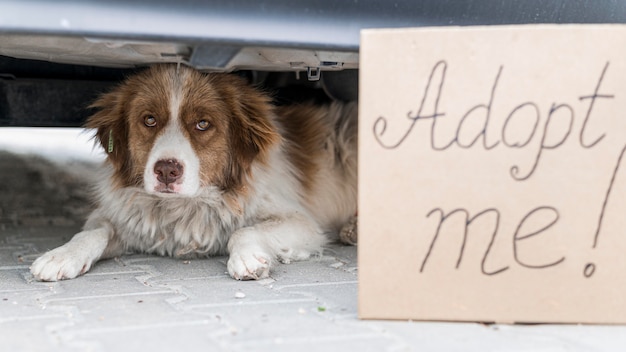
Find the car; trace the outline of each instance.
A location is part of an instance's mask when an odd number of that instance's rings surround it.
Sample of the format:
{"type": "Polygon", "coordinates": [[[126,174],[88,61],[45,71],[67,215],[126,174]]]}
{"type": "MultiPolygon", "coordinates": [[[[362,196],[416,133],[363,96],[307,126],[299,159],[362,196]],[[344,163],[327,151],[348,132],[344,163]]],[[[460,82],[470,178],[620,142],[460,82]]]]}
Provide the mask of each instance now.
{"type": "Polygon", "coordinates": [[[276,95],[278,103],[309,99],[325,99],[356,100],[358,95],[359,39],[360,29],[435,26],[456,26],[543,23],[626,23],[626,3],[607,0],[578,0],[574,1],[534,0],[517,1],[509,0],[405,0],[391,1],[369,0],[309,0],[303,1],[207,0],[114,0],[2,0],[0,4],[0,126],[79,126],[90,113],[87,107],[94,98],[134,70],[155,63],[172,63],[186,65],[205,71],[233,72],[244,75],[253,83],[264,86],[276,95]]]}

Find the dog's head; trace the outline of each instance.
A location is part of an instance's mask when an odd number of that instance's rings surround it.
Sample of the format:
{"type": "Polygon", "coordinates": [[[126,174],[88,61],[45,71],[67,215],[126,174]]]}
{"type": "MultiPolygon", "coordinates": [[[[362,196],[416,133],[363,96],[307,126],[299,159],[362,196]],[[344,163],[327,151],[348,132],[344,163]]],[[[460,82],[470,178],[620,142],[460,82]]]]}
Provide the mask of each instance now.
{"type": "Polygon", "coordinates": [[[111,92],[104,95],[93,104],[99,111],[88,119],[86,127],[96,129],[96,137],[107,153],[108,159],[114,168],[114,184],[118,187],[140,186],[150,193],[161,195],[172,195],[192,196],[206,186],[216,186],[226,191],[242,189],[254,161],[265,162],[269,150],[279,139],[272,121],[270,99],[239,77],[227,74],[204,74],[187,67],[172,65],[157,65],[131,77],[111,92]]]}

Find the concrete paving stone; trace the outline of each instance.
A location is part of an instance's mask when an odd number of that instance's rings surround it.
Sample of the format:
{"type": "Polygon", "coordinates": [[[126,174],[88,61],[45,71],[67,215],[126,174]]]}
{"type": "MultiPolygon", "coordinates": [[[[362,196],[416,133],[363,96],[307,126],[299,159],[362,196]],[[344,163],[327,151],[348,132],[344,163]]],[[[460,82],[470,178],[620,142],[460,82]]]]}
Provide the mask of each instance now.
{"type": "Polygon", "coordinates": [[[126,256],[120,258],[120,262],[124,265],[136,267],[150,267],[152,274],[150,281],[157,282],[171,280],[173,281],[187,279],[214,277],[227,277],[225,258],[221,257],[190,259],[182,259],[165,257],[161,257],[153,255],[146,255],[137,254],[126,256]]]}
{"type": "Polygon", "coordinates": [[[27,319],[6,323],[0,323],[0,329],[3,329],[0,333],[0,344],[3,351],[24,352],[37,352],[41,351],[50,352],[62,352],[85,351],[84,349],[68,345],[62,341],[60,337],[55,335],[54,331],[48,333],[50,326],[59,326],[67,323],[63,318],[49,317],[42,319],[27,319]]]}
{"type": "Polygon", "coordinates": [[[146,273],[137,271],[119,272],[113,271],[102,275],[101,270],[91,275],[87,274],[72,280],[66,280],[50,284],[52,288],[51,292],[44,297],[39,298],[42,304],[49,304],[61,302],[75,302],[83,300],[102,300],[109,297],[126,296],[135,296],[139,297],[143,295],[166,294],[172,293],[172,291],[148,286],[143,284],[135,277],[146,273]],[[114,286],[115,290],[110,289],[114,286]]]}
{"type": "Polygon", "coordinates": [[[347,325],[338,323],[333,318],[333,314],[317,311],[318,304],[313,300],[295,300],[291,302],[275,302],[268,304],[254,304],[248,305],[244,304],[225,307],[196,307],[193,311],[215,314],[231,329],[229,334],[214,337],[224,344],[239,345],[249,345],[257,342],[261,344],[279,344],[276,342],[312,342],[325,340],[330,341],[353,340],[360,339],[364,336],[381,339],[381,336],[371,336],[371,331],[365,326],[347,325]]]}
{"type": "Polygon", "coordinates": [[[273,340],[236,343],[229,346],[227,350],[232,351],[259,351],[288,352],[296,350],[304,352],[335,351],[411,351],[400,347],[395,347],[390,344],[388,340],[370,335],[354,336],[349,339],[338,339],[321,337],[315,338],[300,338],[296,337],[288,338],[277,338],[273,340]]]}
{"type": "Polygon", "coordinates": [[[357,282],[333,282],[329,282],[307,286],[303,285],[293,286],[287,286],[279,288],[281,292],[313,298],[318,305],[312,309],[323,310],[328,315],[332,314],[336,320],[345,318],[352,319],[357,319],[357,282]]]}
{"type": "Polygon", "coordinates": [[[0,244],[0,268],[5,267],[10,267],[23,265],[27,267],[25,260],[22,253],[27,253],[32,250],[24,246],[18,245],[4,245],[0,244]]]}
{"type": "Polygon", "coordinates": [[[47,288],[33,288],[24,287],[10,290],[0,290],[0,320],[0,324],[12,324],[16,322],[63,317],[64,314],[52,311],[45,310],[39,303],[36,298],[47,293],[47,288]]]}
{"type": "Polygon", "coordinates": [[[430,351],[449,351],[454,352],[477,351],[538,351],[542,352],[563,351],[615,351],[622,350],[626,337],[625,327],[566,325],[490,325],[462,323],[368,321],[366,323],[376,327],[379,332],[394,337],[400,341],[408,342],[411,347],[419,346],[421,350],[430,351]]]}
{"type": "Polygon", "coordinates": [[[186,335],[179,334],[170,337],[171,331],[193,331],[197,334],[203,335],[205,342],[209,341],[209,331],[224,329],[220,321],[190,314],[184,315],[174,309],[167,303],[167,299],[175,295],[169,293],[154,293],[150,294],[110,296],[91,299],[84,299],[73,302],[61,302],[67,306],[60,305],[49,308],[57,310],[64,307],[74,307],[77,313],[73,318],[74,324],[55,330],[56,335],[62,337],[68,343],[76,341],[98,341],[111,344],[116,342],[115,336],[131,336],[136,333],[141,334],[152,333],[153,338],[168,337],[182,340],[186,335]]]}
{"type": "Polygon", "coordinates": [[[45,252],[62,245],[71,239],[73,235],[80,231],[80,226],[74,225],[70,226],[51,224],[47,224],[42,226],[8,226],[0,230],[0,264],[9,259],[6,256],[12,257],[14,263],[26,264],[30,265],[35,259],[45,252]]]}
{"type": "Polygon", "coordinates": [[[80,351],[106,352],[111,351],[115,352],[122,351],[193,351],[197,350],[210,351],[219,351],[223,349],[211,339],[210,335],[214,328],[211,324],[205,324],[202,320],[193,323],[183,324],[171,324],[165,323],[130,327],[126,326],[119,329],[105,329],[90,331],[82,331],[63,334],[61,338],[69,339],[68,345],[80,346],[80,351]]]}

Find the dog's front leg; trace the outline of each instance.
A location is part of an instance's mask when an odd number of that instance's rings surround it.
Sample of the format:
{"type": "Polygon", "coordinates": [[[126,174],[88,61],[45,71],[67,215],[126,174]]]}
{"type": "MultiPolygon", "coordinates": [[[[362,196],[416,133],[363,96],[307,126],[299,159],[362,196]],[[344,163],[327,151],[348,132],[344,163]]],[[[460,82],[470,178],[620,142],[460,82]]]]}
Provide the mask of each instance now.
{"type": "Polygon", "coordinates": [[[261,279],[269,276],[270,268],[276,260],[284,263],[288,263],[293,260],[305,260],[315,253],[320,253],[327,240],[313,220],[303,214],[292,214],[284,217],[271,217],[252,226],[242,228],[234,232],[229,239],[228,248],[230,256],[227,265],[228,273],[237,280],[252,280],[261,279]]]}
{"type": "Polygon", "coordinates": [[[102,258],[105,251],[110,252],[109,244],[113,229],[105,226],[91,230],[86,230],[74,235],[72,239],[64,245],[47,252],[33,262],[30,269],[35,278],[42,281],[55,281],[65,279],[72,279],[87,272],[95,262],[102,258]]]}

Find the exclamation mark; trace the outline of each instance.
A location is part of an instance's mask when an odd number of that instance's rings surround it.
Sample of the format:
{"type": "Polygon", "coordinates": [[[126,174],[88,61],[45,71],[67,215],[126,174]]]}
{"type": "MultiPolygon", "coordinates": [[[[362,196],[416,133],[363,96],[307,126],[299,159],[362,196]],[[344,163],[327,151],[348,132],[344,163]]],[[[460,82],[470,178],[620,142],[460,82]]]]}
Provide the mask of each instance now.
{"type": "MultiPolygon", "coordinates": [[[[598,222],[597,228],[595,233],[594,238],[592,249],[594,249],[597,247],[603,219],[615,180],[621,164],[621,162],[626,151],[626,144],[620,153],[608,188],[604,200],[598,222]]],[[[595,273],[596,267],[595,263],[587,263],[584,268],[583,273],[586,278],[591,277],[595,273]]]]}

